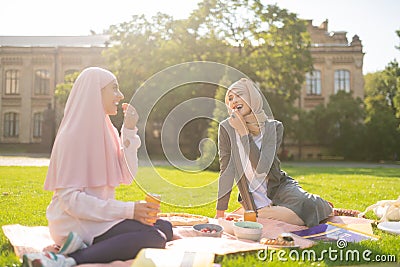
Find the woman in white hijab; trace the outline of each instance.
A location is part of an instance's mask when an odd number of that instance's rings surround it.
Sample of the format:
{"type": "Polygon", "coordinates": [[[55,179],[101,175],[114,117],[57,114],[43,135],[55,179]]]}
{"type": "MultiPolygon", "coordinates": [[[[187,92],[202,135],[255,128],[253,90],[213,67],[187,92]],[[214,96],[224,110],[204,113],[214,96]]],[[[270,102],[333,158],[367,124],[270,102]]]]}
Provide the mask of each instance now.
{"type": "Polygon", "coordinates": [[[121,184],[131,184],[138,167],[137,150],[140,145],[136,124],[138,120],[138,115],[134,107],[126,103],[122,104],[124,115],[121,138],[108,116],[117,114],[117,107],[124,97],[120,90],[116,77],[110,71],[95,67],[91,67],[82,71],[73,86],[65,108],[64,115],[53,148],[44,188],[54,192],[51,202],[46,211],[50,233],[56,244],[61,247],[57,254],[50,252],[29,254],[23,255],[24,266],[70,266],[87,263],[107,263],[112,261],[133,259],[140,250],[147,247],[164,248],[167,241],[172,239],[172,226],[168,221],[159,220],[150,214],[159,213],[159,205],[151,203],[119,201],[115,199],[115,188],[121,184]],[[154,225],[149,220],[157,221],[154,225]]]}
{"type": "Polygon", "coordinates": [[[252,210],[256,212],[258,217],[280,220],[297,225],[315,226],[331,214],[332,208],[329,203],[318,196],[309,193],[303,190],[296,181],[280,169],[280,162],[277,156],[277,152],[281,143],[283,135],[283,126],[281,122],[268,119],[263,109],[263,103],[261,95],[252,81],[243,78],[228,87],[225,100],[230,117],[220,123],[218,137],[220,168],[219,186],[216,217],[224,217],[228,205],[233,184],[236,180],[239,191],[239,201],[245,210],[252,210]]]}

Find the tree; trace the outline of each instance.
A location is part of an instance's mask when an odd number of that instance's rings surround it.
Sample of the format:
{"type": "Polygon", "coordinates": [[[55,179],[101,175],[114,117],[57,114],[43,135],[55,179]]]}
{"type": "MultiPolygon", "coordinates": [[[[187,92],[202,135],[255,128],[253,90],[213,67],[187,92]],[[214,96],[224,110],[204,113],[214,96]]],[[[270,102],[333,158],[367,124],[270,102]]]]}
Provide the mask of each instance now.
{"type": "Polygon", "coordinates": [[[354,99],[351,93],[347,93],[343,91],[340,91],[336,94],[331,96],[326,107],[321,105],[310,111],[307,115],[307,119],[314,125],[309,127],[310,131],[307,139],[310,141],[316,141],[320,144],[328,147],[332,154],[338,156],[342,156],[346,159],[360,159],[363,155],[363,149],[362,140],[364,129],[363,125],[364,117],[364,113],[361,98],[354,99]]]}
{"type": "Polygon", "coordinates": [[[391,160],[396,159],[400,153],[400,121],[399,114],[400,106],[397,100],[400,95],[399,81],[400,75],[400,70],[398,65],[395,61],[388,64],[384,71],[366,75],[365,80],[366,97],[365,98],[366,116],[365,123],[366,129],[365,136],[366,151],[367,159],[372,160],[391,160]]]}
{"type": "Polygon", "coordinates": [[[264,93],[273,93],[284,96],[285,100],[291,102],[298,98],[301,87],[304,81],[305,72],[312,70],[312,61],[309,49],[310,40],[306,28],[305,22],[297,18],[296,14],[289,12],[285,9],[281,9],[276,5],[263,5],[259,0],[219,0],[217,1],[204,1],[212,4],[209,14],[205,21],[209,22],[202,28],[207,28],[232,47],[229,51],[229,60],[224,63],[237,68],[258,83],[264,93]]]}
{"type": "Polygon", "coordinates": [[[58,104],[61,105],[62,108],[65,107],[68,97],[72,88],[73,84],[77,78],[79,74],[79,72],[76,72],[65,76],[64,81],[64,83],[57,84],[56,86],[55,93],[55,97],[58,104]]]}
{"type": "Polygon", "coordinates": [[[365,121],[365,126],[366,128],[364,141],[366,145],[365,149],[366,159],[375,161],[382,160],[393,160],[396,154],[399,155],[399,151],[400,133],[398,129],[398,119],[394,116],[390,107],[386,103],[387,101],[383,95],[368,96],[365,101],[367,117],[365,121]]]}
{"type": "MultiPolygon", "coordinates": [[[[365,123],[366,129],[365,136],[366,151],[367,159],[372,160],[398,160],[400,153],[400,69],[398,61],[394,60],[388,63],[384,70],[374,73],[365,75],[365,89],[366,95],[365,100],[366,114],[365,123]]],[[[400,30],[396,30],[397,37],[400,37],[400,30]]],[[[400,50],[400,45],[395,47],[400,50]]]]}
{"type": "Polygon", "coordinates": [[[372,74],[367,74],[365,79],[369,81],[368,82],[365,87],[367,97],[374,97],[379,95],[384,96],[385,101],[387,106],[391,109],[391,111],[395,116],[400,117],[400,102],[396,101],[400,98],[400,79],[399,81],[400,74],[400,68],[398,62],[394,60],[394,61],[388,63],[388,64],[383,71],[372,74]]]}
{"type": "MultiPolygon", "coordinates": [[[[134,15],[131,21],[111,26],[108,32],[112,35],[113,46],[105,52],[111,68],[116,74],[125,97],[129,99],[133,94],[134,88],[138,88],[148,78],[167,67],[180,63],[191,61],[213,61],[234,67],[247,75],[256,82],[269,101],[275,101],[270,105],[279,109],[278,118],[282,118],[287,125],[287,130],[291,128],[291,121],[296,111],[292,104],[299,95],[300,88],[304,80],[304,74],[312,68],[311,56],[309,50],[309,38],[307,34],[305,22],[298,19],[296,15],[276,6],[265,6],[258,0],[204,0],[198,4],[198,8],[192,12],[188,19],[176,20],[169,16],[159,13],[150,19],[142,15],[134,15]]],[[[203,91],[199,93],[194,85],[192,90],[180,90],[173,99],[177,101],[200,94],[204,95],[204,91],[215,93],[215,89],[209,90],[205,85],[203,91]]],[[[168,113],[170,104],[157,106],[157,112],[151,119],[162,121],[163,116],[168,113]]],[[[211,139],[216,140],[215,136],[211,139]]]]}
{"type": "MultiPolygon", "coordinates": [[[[234,67],[247,74],[251,79],[257,83],[271,106],[276,118],[282,121],[286,126],[286,132],[292,133],[300,128],[295,125],[295,114],[299,118],[299,111],[293,104],[299,95],[305,74],[313,68],[309,49],[309,38],[304,21],[299,20],[296,15],[274,5],[265,6],[259,1],[234,1],[220,0],[218,1],[206,1],[212,5],[204,27],[209,27],[226,43],[233,47],[227,51],[227,64],[234,67]]],[[[216,142],[217,131],[209,130],[208,137],[216,142]]],[[[299,134],[292,134],[293,139],[298,138],[299,134]]],[[[215,98],[218,99],[220,92],[217,90],[215,98]]],[[[216,169],[215,161],[211,168],[216,169]]],[[[216,127],[211,123],[210,128],[216,127]]]]}

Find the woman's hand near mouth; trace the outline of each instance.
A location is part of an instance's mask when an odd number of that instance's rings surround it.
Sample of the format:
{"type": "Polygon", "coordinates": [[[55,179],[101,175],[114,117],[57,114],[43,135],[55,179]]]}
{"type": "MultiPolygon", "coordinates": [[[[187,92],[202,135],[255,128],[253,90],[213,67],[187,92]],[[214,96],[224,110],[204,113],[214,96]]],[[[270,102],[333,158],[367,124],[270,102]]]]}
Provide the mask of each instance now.
{"type": "Polygon", "coordinates": [[[127,103],[123,103],[122,105],[122,109],[124,114],[124,127],[126,127],[128,129],[135,129],[137,123],[139,118],[138,114],[135,108],[131,105],[127,103]]]}
{"type": "Polygon", "coordinates": [[[246,123],[243,117],[237,109],[233,109],[230,117],[229,120],[230,125],[236,130],[241,137],[249,134],[249,131],[246,125],[246,123]]]}

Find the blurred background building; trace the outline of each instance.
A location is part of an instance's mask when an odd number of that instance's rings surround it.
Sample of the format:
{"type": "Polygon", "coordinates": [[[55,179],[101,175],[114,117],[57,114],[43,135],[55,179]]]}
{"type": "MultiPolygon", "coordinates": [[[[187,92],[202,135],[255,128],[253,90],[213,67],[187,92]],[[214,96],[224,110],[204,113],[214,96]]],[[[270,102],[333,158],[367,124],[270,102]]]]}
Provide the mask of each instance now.
{"type": "MultiPolygon", "coordinates": [[[[89,66],[106,66],[101,52],[109,46],[109,37],[105,35],[90,35],[88,36],[0,36],[0,146],[21,145],[30,146],[33,150],[40,149],[48,152],[51,147],[57,126],[60,121],[62,114],[61,108],[57,106],[54,96],[56,85],[64,82],[65,75],[79,71],[89,66]]],[[[311,52],[314,64],[314,71],[306,74],[306,81],[302,89],[301,96],[296,105],[303,109],[309,110],[322,103],[326,104],[329,100],[329,96],[341,90],[353,93],[353,97],[364,98],[364,82],[362,70],[364,53],[362,44],[358,36],[354,35],[349,43],[344,31],[334,32],[328,32],[328,21],[324,21],[320,26],[313,26],[312,20],[308,20],[308,29],[312,41],[311,52]]],[[[302,155],[319,154],[321,149],[317,144],[304,144],[302,155]]],[[[289,139],[285,147],[290,154],[297,154],[298,144],[291,144],[289,139]]]]}
{"type": "Polygon", "coordinates": [[[88,36],[0,36],[0,90],[1,94],[0,101],[0,144],[29,144],[33,151],[39,149],[41,142],[47,151],[54,138],[56,126],[60,119],[60,112],[57,107],[54,97],[56,85],[64,82],[65,75],[79,71],[88,66],[105,66],[101,54],[108,44],[108,35],[92,35],[88,36]]]}

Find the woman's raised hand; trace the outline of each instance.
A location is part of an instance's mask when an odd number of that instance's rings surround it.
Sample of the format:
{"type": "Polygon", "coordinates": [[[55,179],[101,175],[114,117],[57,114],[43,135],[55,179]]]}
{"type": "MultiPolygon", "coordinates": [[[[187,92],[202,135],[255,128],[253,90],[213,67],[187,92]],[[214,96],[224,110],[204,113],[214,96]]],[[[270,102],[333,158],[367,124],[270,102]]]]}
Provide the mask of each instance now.
{"type": "Polygon", "coordinates": [[[153,222],[157,220],[159,218],[151,214],[156,214],[160,212],[160,205],[158,204],[142,201],[137,201],[139,202],[135,202],[134,212],[134,216],[133,219],[138,221],[144,224],[151,225],[153,225],[153,222]]]}
{"type": "Polygon", "coordinates": [[[131,105],[127,103],[123,103],[122,106],[123,111],[124,115],[124,127],[126,127],[128,129],[135,129],[137,123],[139,119],[139,116],[135,108],[131,105]]]}
{"type": "Polygon", "coordinates": [[[242,115],[237,110],[233,110],[229,119],[229,124],[237,131],[240,136],[248,135],[249,133],[249,131],[246,125],[246,122],[242,115]]]}

